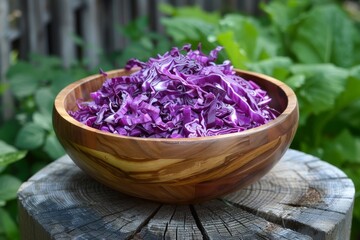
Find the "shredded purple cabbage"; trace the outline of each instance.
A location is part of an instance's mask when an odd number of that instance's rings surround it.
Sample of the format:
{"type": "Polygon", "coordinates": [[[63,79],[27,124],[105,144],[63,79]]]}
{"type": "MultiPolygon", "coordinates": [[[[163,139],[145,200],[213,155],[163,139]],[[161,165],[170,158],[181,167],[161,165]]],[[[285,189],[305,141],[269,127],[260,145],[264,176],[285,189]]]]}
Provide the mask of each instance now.
{"type": "MultiPolygon", "coordinates": [[[[125,67],[128,71],[134,67],[140,67],[140,70],[128,76],[108,78],[99,90],[90,94],[92,101],[78,101],[78,111],[68,113],[79,121],[91,127],[112,133],[128,136],[152,138],[188,138],[219,135],[238,132],[259,126],[273,119],[278,115],[277,111],[269,107],[270,97],[255,83],[236,76],[230,61],[225,61],[221,64],[215,64],[218,53],[223,47],[217,47],[210,52],[208,56],[203,53],[200,44],[197,50],[191,50],[191,45],[187,44],[180,49],[174,48],[164,54],[150,59],[146,62],[142,62],[136,59],[129,60],[125,67]]],[[[102,70],[102,75],[107,76],[102,70]]]]}

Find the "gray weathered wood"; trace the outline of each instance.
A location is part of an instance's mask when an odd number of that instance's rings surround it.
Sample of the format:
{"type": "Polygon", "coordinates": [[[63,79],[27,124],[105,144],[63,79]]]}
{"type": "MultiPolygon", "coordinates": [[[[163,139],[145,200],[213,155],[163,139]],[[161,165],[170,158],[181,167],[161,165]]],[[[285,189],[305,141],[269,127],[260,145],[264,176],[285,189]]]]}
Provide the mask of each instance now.
{"type": "Polygon", "coordinates": [[[64,66],[69,67],[76,59],[76,50],[74,38],[76,34],[76,29],[74,9],[75,5],[78,1],[66,0],[52,2],[53,15],[54,23],[53,21],[54,28],[54,32],[53,32],[57,50],[57,52],[63,61],[64,66]]]}
{"type": "Polygon", "coordinates": [[[7,34],[9,28],[8,27],[8,23],[7,19],[8,17],[9,7],[7,1],[0,1],[0,79],[2,80],[5,74],[5,72],[9,64],[9,40],[7,34]]]}
{"type": "Polygon", "coordinates": [[[25,19],[26,28],[23,29],[26,31],[25,38],[27,49],[26,48],[27,54],[29,53],[48,54],[48,43],[49,45],[48,36],[46,30],[46,25],[49,21],[49,15],[46,6],[46,0],[28,0],[22,5],[25,19]]]}
{"type": "Polygon", "coordinates": [[[111,35],[113,43],[113,48],[110,50],[112,51],[126,48],[128,41],[124,36],[124,35],[120,33],[120,28],[126,26],[133,18],[131,11],[131,3],[130,1],[122,0],[112,0],[111,2],[111,6],[110,11],[111,21],[110,23],[112,35],[111,35]]]}
{"type": "Polygon", "coordinates": [[[103,239],[340,239],[349,239],[354,195],[354,184],[343,172],[331,165],[312,156],[293,150],[288,150],[278,164],[265,176],[257,182],[248,187],[218,199],[194,205],[167,205],[135,198],[114,191],[91,179],[73,164],[69,157],[65,156],[44,168],[22,185],[18,194],[20,214],[20,226],[23,239],[88,239],[92,238],[103,239]]]}
{"type": "MultiPolygon", "coordinates": [[[[7,69],[9,65],[10,57],[10,46],[9,37],[8,33],[9,33],[8,19],[9,7],[7,1],[0,1],[0,84],[7,84],[6,73],[7,69]]],[[[7,106],[0,109],[1,113],[1,120],[7,120],[11,118],[14,113],[14,104],[12,96],[10,91],[6,91],[0,95],[1,99],[0,100],[1,106],[7,106]]]]}
{"type": "Polygon", "coordinates": [[[100,34],[98,30],[99,30],[98,15],[96,0],[86,0],[81,16],[81,24],[82,34],[84,38],[85,43],[84,50],[84,56],[85,60],[90,68],[95,68],[99,63],[99,56],[101,49],[99,38],[100,34]]]}

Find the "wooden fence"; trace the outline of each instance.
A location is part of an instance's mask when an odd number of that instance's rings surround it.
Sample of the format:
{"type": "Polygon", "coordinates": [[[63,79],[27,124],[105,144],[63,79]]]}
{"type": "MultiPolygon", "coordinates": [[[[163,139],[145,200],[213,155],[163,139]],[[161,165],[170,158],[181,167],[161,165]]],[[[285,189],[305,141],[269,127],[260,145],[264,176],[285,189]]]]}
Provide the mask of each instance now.
{"type": "MultiPolygon", "coordinates": [[[[98,53],[100,49],[106,52],[112,52],[123,48],[127,45],[124,37],[117,31],[118,26],[123,26],[138,17],[146,15],[149,20],[149,29],[156,31],[161,31],[160,21],[161,15],[158,10],[160,3],[167,3],[175,6],[198,5],[207,10],[211,11],[225,8],[250,13],[256,12],[259,0],[143,0],[0,0],[0,73],[1,83],[6,82],[5,75],[9,65],[9,57],[12,50],[17,50],[21,59],[26,59],[29,53],[37,53],[47,55],[57,55],[62,59],[64,66],[69,66],[75,59],[86,58],[90,67],[96,66],[98,53]],[[78,50],[74,36],[78,36],[89,46],[81,51],[78,50]]],[[[3,99],[0,103],[4,106],[11,103],[3,99]]]]}
{"type": "Polygon", "coordinates": [[[108,52],[120,49],[126,45],[125,41],[116,28],[123,25],[140,16],[147,15],[151,23],[149,27],[156,31],[161,31],[159,22],[160,16],[158,9],[159,4],[166,3],[177,6],[196,4],[209,11],[221,9],[225,6],[229,9],[239,10],[251,13],[257,10],[258,1],[250,0],[227,0],[223,1],[195,0],[51,0],[1,0],[0,14],[1,30],[2,34],[0,42],[6,46],[7,50],[2,51],[2,59],[6,59],[6,56],[11,48],[19,50],[20,58],[25,58],[31,52],[45,54],[55,54],[61,57],[65,65],[69,65],[77,56],[76,45],[74,39],[75,35],[81,37],[87,45],[92,46],[84,51],[83,56],[93,60],[88,64],[92,65],[96,64],[95,59],[97,49],[103,49],[108,52]]]}

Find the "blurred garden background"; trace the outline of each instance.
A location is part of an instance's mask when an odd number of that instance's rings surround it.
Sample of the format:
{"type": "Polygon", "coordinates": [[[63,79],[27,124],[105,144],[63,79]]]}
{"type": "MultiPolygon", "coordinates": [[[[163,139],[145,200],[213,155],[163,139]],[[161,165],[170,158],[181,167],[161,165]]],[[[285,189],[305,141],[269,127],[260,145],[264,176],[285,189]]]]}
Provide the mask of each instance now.
{"type": "Polygon", "coordinates": [[[0,0],[0,157],[0,239],[19,239],[16,193],[20,185],[41,168],[63,155],[64,151],[57,140],[52,127],[52,107],[55,96],[63,87],[74,81],[91,74],[98,73],[99,69],[108,70],[123,67],[127,60],[134,57],[143,60],[169,50],[174,46],[180,47],[186,43],[191,43],[194,49],[200,42],[205,53],[221,44],[224,48],[219,57],[219,63],[229,58],[235,67],[268,74],[284,82],[295,90],[300,104],[300,121],[298,130],[291,147],[314,155],[340,168],[353,180],[356,189],[353,216],[352,239],[360,239],[360,122],[360,1],[320,0],[272,0],[262,1],[240,0],[211,1],[199,0],[9,0],[0,0]]]}

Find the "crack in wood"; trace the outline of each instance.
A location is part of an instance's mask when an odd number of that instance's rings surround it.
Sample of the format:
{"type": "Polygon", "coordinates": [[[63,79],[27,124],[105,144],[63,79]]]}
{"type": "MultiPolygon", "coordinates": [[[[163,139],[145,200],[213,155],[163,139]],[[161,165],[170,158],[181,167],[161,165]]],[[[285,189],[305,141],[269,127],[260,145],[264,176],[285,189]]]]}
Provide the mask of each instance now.
{"type": "MultiPolygon", "coordinates": [[[[225,221],[222,217],[223,216],[219,214],[212,209],[208,207],[208,209],[207,207],[208,211],[212,213],[220,219],[222,223],[222,225],[226,230],[231,237],[233,236],[232,233],[232,232],[229,228],[226,223],[226,219],[225,221]]],[[[244,226],[241,222],[237,221],[237,219],[234,220],[236,221],[242,225],[244,226]]],[[[225,211],[225,210],[223,211],[227,213],[229,213],[225,211]]],[[[220,235],[220,232],[219,233],[220,235]]]]}
{"type": "Polygon", "coordinates": [[[166,223],[165,229],[163,235],[163,239],[166,239],[166,234],[168,229],[169,223],[171,220],[170,218],[170,221],[166,223]]]}
{"type": "Polygon", "coordinates": [[[161,203],[144,221],[140,224],[134,232],[133,234],[132,234],[127,238],[124,240],[140,239],[136,237],[141,232],[142,228],[148,224],[152,218],[153,218],[163,205],[161,203]]]}
{"type": "Polygon", "coordinates": [[[285,216],[278,216],[274,214],[270,211],[265,213],[256,209],[254,209],[235,203],[229,201],[225,199],[222,200],[228,202],[227,204],[231,204],[234,208],[235,207],[239,208],[249,213],[253,214],[262,218],[271,223],[279,225],[285,228],[290,229],[297,232],[311,236],[315,236],[319,239],[325,239],[325,232],[320,229],[316,229],[312,227],[314,226],[307,225],[301,222],[291,219],[285,218],[285,216]],[[298,231],[301,229],[306,229],[306,231],[298,231]]]}
{"type": "MultiPolygon", "coordinates": [[[[105,214],[100,218],[93,221],[88,222],[85,224],[76,227],[78,228],[82,228],[89,225],[94,223],[97,222],[102,221],[104,219],[109,217],[118,215],[122,213],[130,210],[136,207],[136,205],[133,205],[127,208],[121,209],[121,211],[114,212],[109,214],[105,214]]],[[[68,230],[67,233],[70,233],[77,229],[75,228],[68,230]]],[[[126,224],[122,226],[119,230],[128,224],[130,223],[126,223],[126,224]]],[[[109,223],[117,220],[116,219],[116,218],[111,221],[107,223],[109,223]]]]}
{"type": "MultiPolygon", "coordinates": [[[[176,212],[177,208],[175,205],[174,210],[171,216],[170,217],[169,221],[166,223],[165,229],[163,235],[163,239],[166,239],[166,234],[168,230],[168,227],[172,220],[176,212]]],[[[177,237],[176,238],[177,240],[177,237]]]]}
{"type": "Polygon", "coordinates": [[[203,237],[203,240],[210,240],[210,238],[207,233],[203,225],[202,224],[200,219],[193,205],[189,205],[191,213],[195,221],[196,225],[200,231],[203,237]]]}
{"type": "Polygon", "coordinates": [[[337,211],[324,208],[322,208],[314,206],[304,205],[300,204],[284,203],[280,203],[283,205],[296,208],[308,208],[315,209],[327,212],[338,213],[336,214],[347,215],[343,212],[337,211]]]}
{"type": "MultiPolygon", "coordinates": [[[[232,232],[228,227],[226,223],[226,219],[224,219],[222,218],[222,214],[218,214],[218,213],[214,211],[215,210],[209,207],[207,207],[208,211],[211,212],[217,216],[218,216],[220,220],[224,223],[223,225],[228,232],[231,237],[233,233],[232,232]]],[[[235,221],[241,225],[242,225],[246,230],[247,226],[236,218],[234,218],[231,212],[230,212],[225,208],[222,209],[224,213],[228,214],[228,217],[233,219],[235,221]]],[[[221,200],[220,199],[216,199],[219,200],[221,203],[221,200]]]]}

